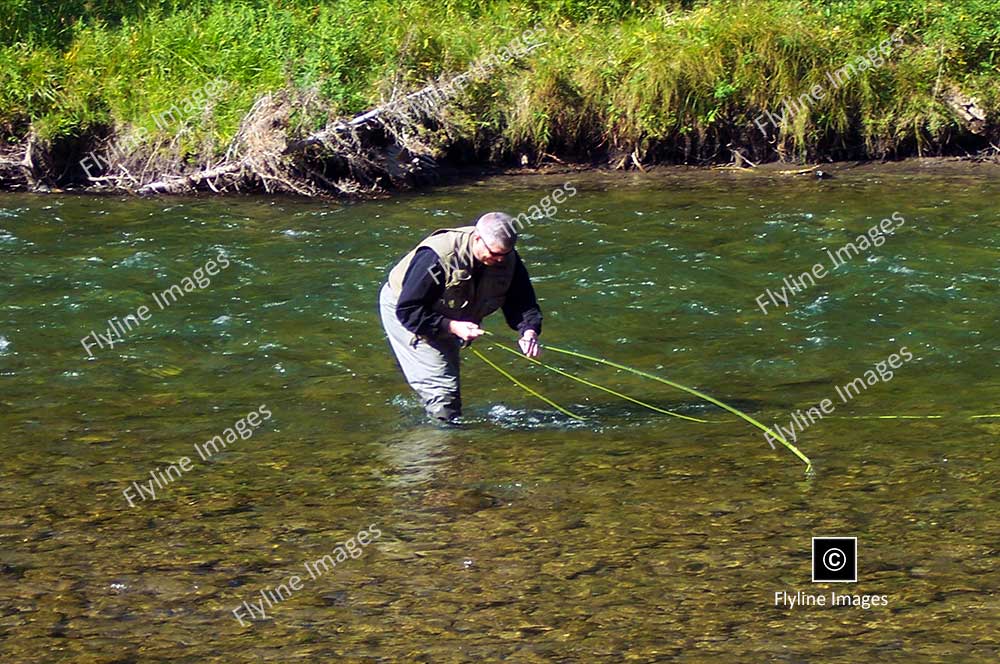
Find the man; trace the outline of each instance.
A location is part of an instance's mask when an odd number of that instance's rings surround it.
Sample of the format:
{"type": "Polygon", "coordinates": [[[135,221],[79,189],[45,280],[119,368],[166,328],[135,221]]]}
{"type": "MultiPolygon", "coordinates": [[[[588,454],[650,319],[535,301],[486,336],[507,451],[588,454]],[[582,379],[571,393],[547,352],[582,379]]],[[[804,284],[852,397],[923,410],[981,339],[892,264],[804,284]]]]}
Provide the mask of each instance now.
{"type": "Polygon", "coordinates": [[[450,422],[461,414],[459,374],[459,349],[484,333],[479,326],[484,317],[501,308],[508,324],[520,333],[519,345],[527,357],[537,357],[542,317],[528,273],[514,247],[516,236],[513,219],[505,213],[492,212],[482,216],[475,225],[435,231],[402,259],[392,270],[380,293],[380,315],[391,347],[408,383],[419,395],[430,418],[450,422]]]}

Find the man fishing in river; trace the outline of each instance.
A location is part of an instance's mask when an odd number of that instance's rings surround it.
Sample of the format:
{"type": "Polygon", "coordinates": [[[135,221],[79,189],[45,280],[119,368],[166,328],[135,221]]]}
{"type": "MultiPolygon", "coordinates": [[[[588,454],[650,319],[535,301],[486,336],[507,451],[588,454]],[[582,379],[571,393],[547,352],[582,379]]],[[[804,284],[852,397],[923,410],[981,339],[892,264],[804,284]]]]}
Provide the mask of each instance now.
{"type": "Polygon", "coordinates": [[[407,382],[420,396],[427,414],[434,419],[450,423],[461,414],[459,370],[459,349],[484,334],[480,324],[484,318],[498,309],[502,309],[508,325],[520,333],[519,345],[526,357],[538,356],[542,316],[527,270],[514,248],[517,236],[513,218],[501,212],[491,212],[481,216],[475,225],[435,231],[412,250],[392,269],[380,293],[380,314],[389,342],[407,382]]]}

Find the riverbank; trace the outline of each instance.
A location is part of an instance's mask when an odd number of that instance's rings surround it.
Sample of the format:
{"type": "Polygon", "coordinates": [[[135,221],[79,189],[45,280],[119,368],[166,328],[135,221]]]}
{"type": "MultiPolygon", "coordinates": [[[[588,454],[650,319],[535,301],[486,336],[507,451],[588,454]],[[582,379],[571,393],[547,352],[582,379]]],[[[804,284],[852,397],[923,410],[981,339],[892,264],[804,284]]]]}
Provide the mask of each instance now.
{"type": "Polygon", "coordinates": [[[263,0],[228,3],[202,1],[161,3],[142,16],[112,2],[89,3],[75,15],[49,16],[26,2],[0,20],[0,188],[88,188],[143,193],[249,191],[360,196],[433,184],[454,173],[562,162],[587,167],[644,170],[659,164],[756,166],[952,155],[995,157],[1000,140],[996,55],[1000,48],[1000,0],[965,0],[900,7],[877,1],[645,2],[573,1],[545,10],[527,2],[349,1],[330,6],[263,0]]]}
{"type": "MultiPolygon", "coordinates": [[[[472,185],[501,187],[528,181],[542,189],[571,179],[574,185],[595,189],[623,187],[657,188],[682,186],[684,182],[717,180],[747,183],[758,182],[763,186],[784,181],[815,181],[817,186],[846,177],[865,177],[875,180],[881,177],[936,176],[948,178],[1000,178],[1000,160],[965,157],[915,157],[891,161],[848,161],[819,164],[791,164],[779,162],[764,163],[754,167],[725,165],[697,166],[670,164],[651,165],[641,170],[547,161],[536,166],[508,166],[487,164],[463,169],[442,169],[434,187],[472,185]]],[[[109,188],[74,186],[64,188],[43,186],[33,190],[17,187],[5,187],[5,191],[30,191],[47,194],[91,194],[115,196],[122,193],[109,188]]],[[[375,200],[399,195],[400,191],[381,191],[351,198],[375,200]]],[[[211,191],[198,190],[177,194],[180,199],[219,195],[211,191]]],[[[228,193],[236,196],[260,194],[254,191],[228,193]]]]}

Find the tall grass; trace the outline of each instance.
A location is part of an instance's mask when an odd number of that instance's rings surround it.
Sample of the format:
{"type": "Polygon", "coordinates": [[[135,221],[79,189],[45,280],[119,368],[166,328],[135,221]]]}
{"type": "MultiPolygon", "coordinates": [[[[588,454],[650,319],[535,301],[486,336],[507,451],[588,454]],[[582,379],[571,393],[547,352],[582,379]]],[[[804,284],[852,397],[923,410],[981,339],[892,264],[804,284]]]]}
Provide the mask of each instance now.
{"type": "Polygon", "coordinates": [[[414,87],[433,75],[459,71],[538,22],[546,28],[545,44],[524,63],[499,69],[490,80],[474,86],[452,113],[460,139],[467,139],[485,158],[502,159],[517,153],[553,152],[582,157],[628,150],[651,159],[728,159],[727,144],[744,146],[760,155],[776,149],[785,157],[906,154],[941,149],[960,129],[941,99],[942,90],[953,83],[976,97],[994,119],[1000,100],[997,53],[1000,49],[1000,0],[927,0],[921,3],[892,0],[719,0],[659,2],[652,0],[342,0],[323,4],[301,0],[109,0],[7,1],[0,6],[0,133],[7,140],[21,140],[30,129],[45,140],[145,129],[150,144],[168,144],[191,155],[222,151],[256,97],[284,88],[318,97],[324,110],[304,118],[309,126],[321,126],[330,116],[360,112],[400,88],[414,87]],[[824,81],[825,74],[864,53],[898,29],[905,39],[883,67],[863,72],[768,138],[753,125],[753,118],[824,81]],[[194,94],[210,80],[228,81],[227,90],[197,112],[165,127],[155,121],[156,115],[194,94]]]}

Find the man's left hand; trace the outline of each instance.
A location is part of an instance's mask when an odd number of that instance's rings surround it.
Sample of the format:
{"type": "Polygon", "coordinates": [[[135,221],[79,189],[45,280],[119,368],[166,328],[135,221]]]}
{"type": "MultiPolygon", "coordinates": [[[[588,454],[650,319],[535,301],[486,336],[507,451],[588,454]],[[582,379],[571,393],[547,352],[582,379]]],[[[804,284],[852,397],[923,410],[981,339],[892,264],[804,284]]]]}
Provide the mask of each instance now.
{"type": "Polygon", "coordinates": [[[528,329],[524,332],[518,342],[521,349],[525,356],[530,358],[534,358],[538,356],[540,352],[540,347],[537,333],[533,330],[528,329]]]}

